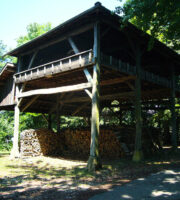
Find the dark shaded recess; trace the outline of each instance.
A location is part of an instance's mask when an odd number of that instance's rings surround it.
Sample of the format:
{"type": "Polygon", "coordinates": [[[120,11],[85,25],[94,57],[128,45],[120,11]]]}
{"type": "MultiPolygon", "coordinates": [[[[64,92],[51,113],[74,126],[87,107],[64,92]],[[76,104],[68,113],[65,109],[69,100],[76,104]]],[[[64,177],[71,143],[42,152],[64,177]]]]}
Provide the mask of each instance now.
{"type": "MultiPolygon", "coordinates": [[[[74,54],[74,52],[68,41],[69,40],[65,40],[49,46],[39,51],[36,56],[34,60],[33,64],[31,68],[47,63],[51,62],[52,61],[61,59],[74,54]]],[[[75,37],[73,37],[73,39],[78,48],[80,52],[93,48],[93,32],[92,30],[83,33],[75,37]]],[[[31,54],[23,56],[22,63],[23,67],[22,70],[24,70],[28,69],[28,66],[33,55],[32,52],[31,54]]]]}

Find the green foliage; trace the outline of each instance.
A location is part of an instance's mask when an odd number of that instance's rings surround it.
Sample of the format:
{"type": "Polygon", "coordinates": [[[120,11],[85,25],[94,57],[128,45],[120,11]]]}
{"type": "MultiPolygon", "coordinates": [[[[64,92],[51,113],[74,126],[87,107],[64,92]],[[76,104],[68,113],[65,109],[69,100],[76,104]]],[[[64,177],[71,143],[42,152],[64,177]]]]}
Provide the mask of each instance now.
{"type": "Polygon", "coordinates": [[[87,125],[83,117],[69,117],[61,116],[61,128],[69,128],[71,129],[75,128],[86,127],[87,125]]]}
{"type": "Polygon", "coordinates": [[[6,59],[4,58],[3,57],[4,53],[5,54],[7,46],[6,48],[6,45],[4,45],[2,40],[0,40],[0,72],[2,68],[5,64],[6,63],[6,59]]]}
{"type": "MultiPolygon", "coordinates": [[[[12,138],[13,136],[13,127],[14,121],[13,112],[0,112],[0,150],[5,149],[9,150],[12,144],[12,143],[11,139],[7,144],[8,139],[6,138],[12,138]]],[[[21,113],[20,118],[20,131],[22,131],[26,129],[47,127],[47,124],[43,118],[42,115],[38,114],[25,113],[21,113]]],[[[17,40],[17,46],[19,46],[43,34],[51,29],[51,24],[49,23],[40,25],[42,24],[32,23],[34,24],[29,24],[27,27],[27,35],[25,36],[20,36],[17,40]]],[[[16,63],[17,59],[9,56],[3,57],[2,57],[7,51],[7,49],[6,44],[5,46],[1,40],[0,42],[0,71],[3,66],[4,66],[6,62],[11,62],[16,63]]]]}
{"type": "Polygon", "coordinates": [[[123,21],[125,22],[129,21],[136,25],[139,28],[157,38],[171,47],[176,50],[180,50],[180,1],[178,0],[143,0],[145,1],[139,0],[126,0],[125,4],[121,7],[116,7],[116,11],[123,16],[123,21]]]}
{"type": "Polygon", "coordinates": [[[12,141],[11,139],[13,135],[13,112],[11,112],[1,111],[0,114],[1,118],[0,116],[0,150],[8,150],[10,149],[12,145],[12,141]]]}
{"type": "Polygon", "coordinates": [[[7,46],[2,42],[4,41],[0,40],[0,71],[1,71],[3,67],[4,67],[7,62],[16,63],[17,61],[18,60],[14,57],[9,56],[5,56],[3,57],[7,51],[7,46]]]}
{"type": "Polygon", "coordinates": [[[35,23],[31,23],[33,24],[29,24],[27,27],[27,35],[23,36],[20,36],[17,40],[17,46],[20,46],[37,37],[47,32],[47,31],[51,30],[52,26],[51,28],[51,23],[41,24],[35,23]]]}
{"type": "Polygon", "coordinates": [[[41,114],[29,113],[22,113],[20,116],[20,132],[27,129],[34,129],[43,128],[47,128],[47,124],[41,114]]]}

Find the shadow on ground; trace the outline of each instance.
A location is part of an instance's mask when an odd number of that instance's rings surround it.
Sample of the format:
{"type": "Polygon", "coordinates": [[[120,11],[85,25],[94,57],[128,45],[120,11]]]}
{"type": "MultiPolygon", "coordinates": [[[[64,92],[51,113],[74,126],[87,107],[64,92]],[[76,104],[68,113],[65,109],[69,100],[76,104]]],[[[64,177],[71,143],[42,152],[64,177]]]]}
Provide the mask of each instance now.
{"type": "MultiPolygon", "coordinates": [[[[148,159],[140,163],[134,163],[129,159],[124,159],[113,161],[104,161],[104,166],[102,170],[90,174],[86,169],[85,164],[81,164],[69,168],[58,166],[53,166],[53,163],[43,165],[43,161],[39,160],[35,162],[25,162],[20,164],[16,164],[12,162],[7,163],[4,170],[12,170],[12,175],[4,176],[0,178],[0,199],[11,199],[15,200],[28,199],[56,199],[71,200],[69,199],[85,200],[98,193],[114,190],[116,186],[120,186],[128,182],[130,193],[123,193],[127,199],[135,199],[131,193],[132,189],[130,181],[139,178],[139,183],[144,181],[149,174],[157,172],[166,169],[174,170],[180,168],[180,153],[163,152],[154,158],[148,159]],[[18,170],[18,174],[14,173],[18,170]]],[[[153,191],[149,191],[149,194],[156,190],[159,191],[162,186],[157,184],[155,189],[153,191]]],[[[165,184],[173,185],[173,182],[168,182],[165,184]]],[[[168,196],[168,191],[164,194],[168,196]]],[[[167,197],[163,196],[164,200],[167,197]]]]}

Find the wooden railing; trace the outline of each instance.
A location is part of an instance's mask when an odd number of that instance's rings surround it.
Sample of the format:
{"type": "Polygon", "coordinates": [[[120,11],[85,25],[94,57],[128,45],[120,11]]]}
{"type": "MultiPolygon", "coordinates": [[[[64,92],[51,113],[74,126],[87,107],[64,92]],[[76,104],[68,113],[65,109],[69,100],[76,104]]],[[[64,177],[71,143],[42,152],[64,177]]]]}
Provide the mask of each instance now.
{"type": "MultiPolygon", "coordinates": [[[[122,61],[111,56],[106,56],[108,55],[101,54],[101,63],[102,65],[111,69],[113,69],[117,71],[122,72],[126,74],[132,75],[136,75],[136,66],[131,65],[127,63],[123,62],[122,61]]],[[[161,85],[168,88],[172,88],[172,81],[168,79],[155,74],[144,70],[142,68],[141,73],[141,79],[145,81],[146,81],[159,85],[161,85]]],[[[180,91],[180,88],[177,84],[176,86],[176,90],[180,91]]]]}
{"type": "Polygon", "coordinates": [[[88,50],[83,52],[82,52],[68,57],[51,62],[44,64],[28,70],[23,71],[14,75],[15,83],[20,83],[32,80],[50,76],[54,74],[58,74],[58,73],[67,71],[93,64],[93,54],[92,50],[88,50]]]}
{"type": "MultiPolygon", "coordinates": [[[[48,63],[44,64],[28,70],[23,71],[14,75],[15,83],[20,83],[40,78],[50,76],[54,74],[58,74],[58,73],[67,71],[94,64],[93,54],[93,50],[88,50],[83,52],[82,52],[65,58],[48,63]]],[[[101,55],[101,65],[120,72],[131,75],[136,75],[136,66],[131,65],[113,57],[102,54],[101,55]]],[[[172,88],[172,81],[166,78],[144,70],[142,68],[141,73],[141,79],[158,85],[161,85],[168,88],[172,88]]],[[[176,84],[176,90],[180,91],[180,87],[176,84]]]]}

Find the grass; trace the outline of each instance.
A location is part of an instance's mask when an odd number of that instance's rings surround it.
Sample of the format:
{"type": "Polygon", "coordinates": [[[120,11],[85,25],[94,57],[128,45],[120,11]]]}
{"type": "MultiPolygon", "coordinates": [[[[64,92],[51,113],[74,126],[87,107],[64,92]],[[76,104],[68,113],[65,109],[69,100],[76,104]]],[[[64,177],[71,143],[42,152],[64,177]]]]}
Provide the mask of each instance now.
{"type": "Polygon", "coordinates": [[[108,189],[116,185],[120,185],[128,182],[134,179],[147,176],[148,174],[156,172],[164,169],[168,169],[174,167],[180,167],[180,148],[177,153],[173,153],[168,149],[154,157],[145,160],[139,163],[132,162],[130,158],[111,161],[103,161],[103,169],[99,171],[91,173],[87,171],[86,166],[86,162],[78,161],[66,160],[62,158],[40,157],[31,158],[23,159],[19,159],[11,160],[9,156],[9,152],[0,152],[0,190],[7,192],[11,194],[15,191],[27,190],[27,189],[41,186],[43,188],[55,188],[59,191],[60,188],[74,190],[74,188],[82,188],[94,190],[101,190],[108,189]]]}

